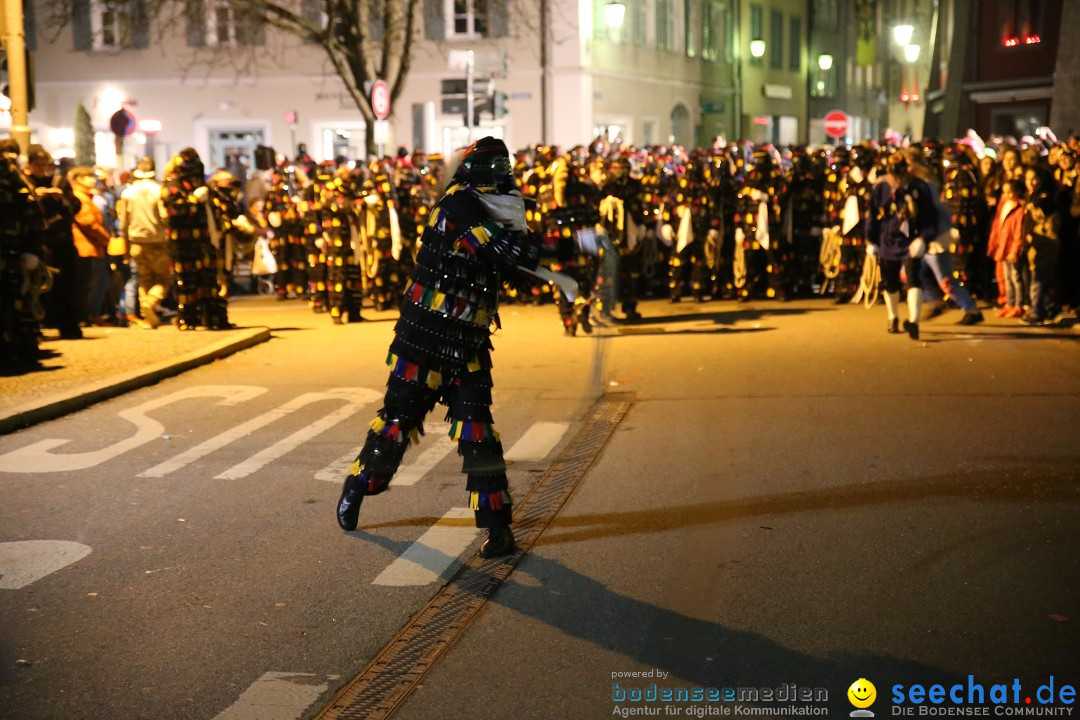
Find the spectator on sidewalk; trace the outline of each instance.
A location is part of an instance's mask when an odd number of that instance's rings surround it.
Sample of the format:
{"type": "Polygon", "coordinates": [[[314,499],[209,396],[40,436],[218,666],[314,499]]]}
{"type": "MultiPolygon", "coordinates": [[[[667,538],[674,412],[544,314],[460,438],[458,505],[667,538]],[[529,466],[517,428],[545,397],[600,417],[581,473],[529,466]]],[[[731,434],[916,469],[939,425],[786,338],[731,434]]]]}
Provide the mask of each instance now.
{"type": "Polygon", "coordinates": [[[80,205],[73,222],[73,236],[78,255],[77,268],[81,306],[81,319],[88,324],[102,326],[107,324],[104,310],[108,278],[108,269],[106,253],[110,235],[106,227],[104,214],[94,199],[97,192],[97,179],[92,168],[79,165],[68,172],[68,180],[80,205]]]}
{"type": "Polygon", "coordinates": [[[999,294],[1005,294],[1005,305],[994,314],[998,317],[1011,318],[1020,318],[1025,304],[1020,263],[1021,251],[1023,243],[1024,187],[1022,182],[1015,180],[1009,180],[1002,186],[1000,199],[997,205],[997,211],[992,221],[988,242],[987,253],[1001,269],[995,275],[1002,279],[1003,289],[999,294]]]}
{"type": "Polygon", "coordinates": [[[166,240],[167,216],[161,198],[161,185],[157,182],[155,164],[152,158],[144,157],[138,163],[133,175],[134,180],[122,193],[118,208],[121,235],[127,240],[133,269],[138,279],[138,294],[141,317],[135,319],[135,324],[152,330],[160,325],[159,304],[166,298],[170,283],[169,252],[166,240]]]}
{"type": "Polygon", "coordinates": [[[79,322],[79,300],[77,278],[77,254],[73,237],[73,219],[80,206],[64,179],[56,176],[57,168],[51,155],[39,143],[28,147],[25,173],[34,189],[43,214],[45,228],[43,237],[47,264],[56,269],[51,290],[46,295],[46,324],[59,330],[61,339],[78,339],[83,337],[79,322]]]}
{"type": "Polygon", "coordinates": [[[1050,293],[1060,249],[1060,229],[1061,223],[1056,198],[1051,190],[1052,182],[1047,172],[1041,168],[1030,167],[1025,170],[1025,181],[1028,193],[1024,219],[1024,250],[1030,274],[1030,312],[1020,321],[1027,325],[1038,326],[1055,323],[1060,319],[1054,302],[1050,293]]]}

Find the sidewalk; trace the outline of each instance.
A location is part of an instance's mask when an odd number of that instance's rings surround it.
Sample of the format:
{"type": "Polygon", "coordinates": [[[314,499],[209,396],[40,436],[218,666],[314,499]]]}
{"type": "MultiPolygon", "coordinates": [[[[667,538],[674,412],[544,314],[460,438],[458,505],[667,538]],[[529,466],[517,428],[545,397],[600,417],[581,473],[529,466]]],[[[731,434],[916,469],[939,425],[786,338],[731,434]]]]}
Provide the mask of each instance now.
{"type": "Polygon", "coordinates": [[[39,370],[17,375],[0,376],[0,435],[81,409],[89,405],[156,382],[270,339],[270,330],[264,327],[246,327],[225,331],[196,330],[183,333],[169,324],[152,331],[131,327],[85,328],[82,340],[60,340],[55,330],[47,330],[40,346],[46,355],[39,370]]]}

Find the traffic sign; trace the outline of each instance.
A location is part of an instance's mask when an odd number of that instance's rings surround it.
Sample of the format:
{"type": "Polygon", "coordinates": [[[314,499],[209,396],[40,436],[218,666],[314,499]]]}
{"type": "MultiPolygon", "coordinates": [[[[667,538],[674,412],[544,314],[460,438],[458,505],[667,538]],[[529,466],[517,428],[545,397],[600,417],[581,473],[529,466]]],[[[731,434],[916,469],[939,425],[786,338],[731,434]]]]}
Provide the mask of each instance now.
{"type": "Polygon", "coordinates": [[[110,127],[113,133],[119,137],[125,137],[129,136],[135,131],[137,124],[135,116],[126,109],[122,108],[111,116],[110,121],[110,127]]]}
{"type": "Polygon", "coordinates": [[[824,127],[826,135],[831,138],[838,139],[843,138],[847,135],[849,126],[849,118],[843,111],[837,110],[833,110],[826,114],[824,120],[824,127]]]}
{"type": "Polygon", "coordinates": [[[382,80],[376,80],[372,85],[370,98],[371,106],[375,116],[379,120],[384,120],[390,115],[391,105],[390,91],[386,83],[382,80]]]}

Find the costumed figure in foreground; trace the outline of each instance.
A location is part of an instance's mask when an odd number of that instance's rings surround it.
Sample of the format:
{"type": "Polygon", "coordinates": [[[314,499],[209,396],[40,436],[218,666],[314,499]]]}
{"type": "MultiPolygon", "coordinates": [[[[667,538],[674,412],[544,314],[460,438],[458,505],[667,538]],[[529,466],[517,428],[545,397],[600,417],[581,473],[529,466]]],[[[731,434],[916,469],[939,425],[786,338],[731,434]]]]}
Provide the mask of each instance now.
{"type": "Polygon", "coordinates": [[[162,199],[167,215],[169,249],[175,274],[178,309],[177,323],[180,330],[192,330],[209,320],[216,323],[217,318],[205,318],[203,312],[211,308],[210,301],[215,273],[210,262],[211,249],[207,206],[209,191],[205,184],[204,167],[198,154],[193,148],[185,148],[171,160],[166,172],[166,181],[162,190],[162,199]]]}
{"type": "Polygon", "coordinates": [[[355,530],[363,497],[385,492],[409,445],[418,441],[425,416],[439,403],[447,405],[451,439],[457,441],[477,526],[489,531],[480,553],[485,558],[513,553],[516,544],[510,527],[512,499],[509,492],[502,446],[491,415],[491,323],[498,325],[499,286],[525,277],[519,268],[536,269],[539,242],[527,234],[523,200],[512,177],[509,155],[502,141],[486,136],[466,151],[449,187],[430,215],[413,271],[405,291],[387,361],[391,369],[384,402],[347,477],[337,507],[338,526],[347,531],[355,530]]]}
{"type": "Polygon", "coordinates": [[[48,284],[48,274],[44,260],[44,249],[41,238],[44,227],[44,220],[33,189],[22,177],[17,164],[18,144],[6,139],[0,147],[0,365],[6,368],[29,369],[38,366],[38,347],[39,321],[44,314],[37,297],[48,284]]]}

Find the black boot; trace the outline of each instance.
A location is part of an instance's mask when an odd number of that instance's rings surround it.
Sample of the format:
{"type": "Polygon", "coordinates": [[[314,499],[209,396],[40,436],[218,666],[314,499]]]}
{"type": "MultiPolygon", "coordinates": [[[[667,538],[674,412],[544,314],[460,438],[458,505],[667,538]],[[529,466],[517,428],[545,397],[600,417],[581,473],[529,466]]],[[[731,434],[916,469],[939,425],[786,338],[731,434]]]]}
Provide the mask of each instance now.
{"type": "Polygon", "coordinates": [[[899,324],[899,318],[893,318],[889,320],[887,327],[887,332],[891,334],[896,334],[900,333],[899,324]]]}
{"type": "Polygon", "coordinates": [[[590,334],[594,331],[590,319],[590,305],[585,304],[580,307],[580,311],[577,320],[582,329],[586,334],[590,334]]]}
{"type": "Polygon", "coordinates": [[[913,340],[919,340],[919,324],[915,322],[904,321],[903,325],[909,336],[913,340]]]}
{"type": "Polygon", "coordinates": [[[479,551],[480,557],[485,558],[499,557],[513,554],[516,550],[515,538],[512,530],[509,526],[503,525],[488,528],[488,538],[482,545],[479,551]]]}
{"type": "Polygon", "coordinates": [[[337,520],[340,527],[346,531],[352,531],[356,529],[358,522],[358,514],[364,497],[360,488],[360,480],[358,476],[349,475],[345,480],[337,508],[337,520]]]}

